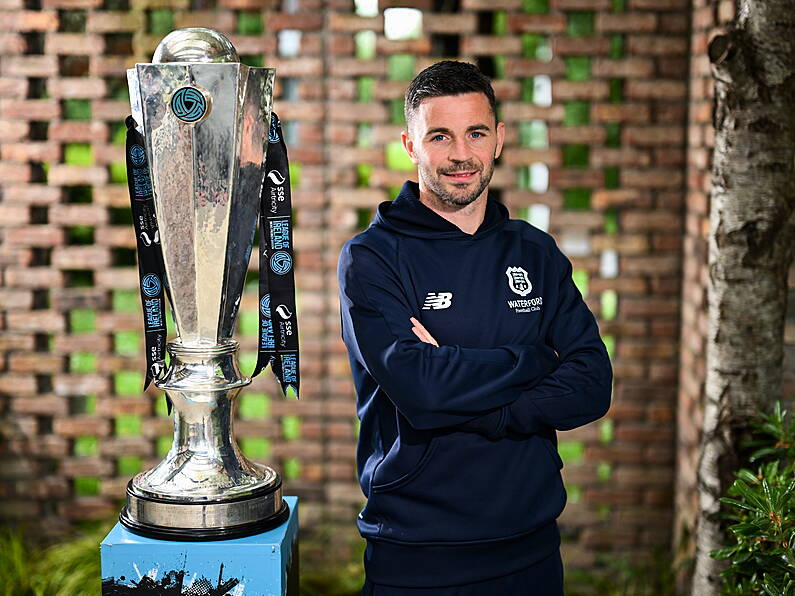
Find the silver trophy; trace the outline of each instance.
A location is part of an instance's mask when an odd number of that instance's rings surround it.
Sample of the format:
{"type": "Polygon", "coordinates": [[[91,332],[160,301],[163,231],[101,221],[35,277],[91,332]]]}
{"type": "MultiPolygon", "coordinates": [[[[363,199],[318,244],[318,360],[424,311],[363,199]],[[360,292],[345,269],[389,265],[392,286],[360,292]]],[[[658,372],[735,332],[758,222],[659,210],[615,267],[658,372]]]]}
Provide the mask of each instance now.
{"type": "Polygon", "coordinates": [[[251,380],[241,375],[237,362],[238,343],[232,337],[259,213],[259,202],[272,108],[274,69],[245,67],[227,38],[208,28],[179,29],[166,36],[156,49],[152,63],[140,63],[127,71],[133,116],[145,141],[169,297],[178,338],[167,346],[171,363],[154,383],[168,394],[175,410],[173,444],[165,459],[152,469],[135,476],[127,487],[127,504],[119,518],[131,530],[151,537],[182,540],[212,540],[252,534],[279,525],[290,514],[282,497],[281,476],[271,468],[248,461],[240,452],[232,428],[235,396],[251,380]]]}

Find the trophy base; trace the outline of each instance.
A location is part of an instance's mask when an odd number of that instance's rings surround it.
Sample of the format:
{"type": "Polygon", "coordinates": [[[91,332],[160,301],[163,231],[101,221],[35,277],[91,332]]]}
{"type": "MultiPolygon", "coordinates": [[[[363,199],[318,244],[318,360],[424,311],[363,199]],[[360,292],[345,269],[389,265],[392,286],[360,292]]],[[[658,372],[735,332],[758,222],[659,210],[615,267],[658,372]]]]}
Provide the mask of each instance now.
{"type": "Polygon", "coordinates": [[[134,533],[151,538],[175,541],[212,541],[244,537],[270,530],[280,525],[290,517],[289,507],[282,497],[281,482],[275,487],[265,487],[248,495],[228,500],[202,501],[158,498],[137,493],[131,481],[127,487],[127,504],[118,517],[121,524],[134,533]]]}

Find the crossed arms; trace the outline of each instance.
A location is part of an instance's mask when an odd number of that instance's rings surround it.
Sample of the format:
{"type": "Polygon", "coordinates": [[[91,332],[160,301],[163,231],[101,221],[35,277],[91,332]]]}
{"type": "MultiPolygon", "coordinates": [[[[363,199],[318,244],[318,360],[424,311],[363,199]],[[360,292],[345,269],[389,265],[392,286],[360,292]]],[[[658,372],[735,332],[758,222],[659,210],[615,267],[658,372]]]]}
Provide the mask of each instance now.
{"type": "Polygon", "coordinates": [[[532,434],[547,426],[560,430],[575,428],[602,417],[611,405],[612,368],[594,318],[571,279],[571,262],[555,247],[553,256],[561,275],[555,313],[545,340],[537,345],[508,345],[487,349],[466,348],[453,345],[439,345],[414,317],[394,267],[377,252],[362,244],[348,243],[343,249],[338,267],[343,337],[350,353],[382,388],[398,410],[414,428],[429,429],[455,426],[462,430],[477,432],[496,439],[509,433],[532,434]]]}

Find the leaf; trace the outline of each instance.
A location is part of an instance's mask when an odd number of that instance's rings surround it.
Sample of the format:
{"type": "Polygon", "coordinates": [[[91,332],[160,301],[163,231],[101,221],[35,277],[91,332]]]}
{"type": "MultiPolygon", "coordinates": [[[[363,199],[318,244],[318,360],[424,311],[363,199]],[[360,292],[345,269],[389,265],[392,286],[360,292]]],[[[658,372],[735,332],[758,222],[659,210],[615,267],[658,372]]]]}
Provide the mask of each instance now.
{"type": "Polygon", "coordinates": [[[756,475],[746,468],[743,468],[738,471],[735,474],[738,479],[750,484],[758,484],[759,480],[756,475]]]}
{"type": "Polygon", "coordinates": [[[763,457],[770,455],[776,455],[780,454],[783,450],[779,448],[771,447],[760,449],[752,453],[748,458],[750,462],[754,462],[763,457]]]}
{"type": "Polygon", "coordinates": [[[741,480],[737,480],[734,484],[741,495],[742,496],[753,505],[757,507],[761,511],[765,511],[767,508],[767,504],[757,492],[741,480]]]}
{"type": "Polygon", "coordinates": [[[753,512],[758,511],[757,509],[742,502],[737,500],[726,497],[721,497],[719,500],[722,502],[753,512]]]}

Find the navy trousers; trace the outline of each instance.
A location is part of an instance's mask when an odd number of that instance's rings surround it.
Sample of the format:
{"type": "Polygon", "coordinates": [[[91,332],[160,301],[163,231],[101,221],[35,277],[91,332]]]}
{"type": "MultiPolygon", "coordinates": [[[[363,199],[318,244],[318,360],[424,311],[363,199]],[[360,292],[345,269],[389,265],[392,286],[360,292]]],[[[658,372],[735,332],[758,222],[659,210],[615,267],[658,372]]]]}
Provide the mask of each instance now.
{"type": "Polygon", "coordinates": [[[556,550],[548,557],[522,570],[503,576],[475,583],[455,586],[427,588],[408,588],[378,585],[366,578],[362,591],[362,596],[563,596],[563,583],[564,571],[560,551],[556,550]]]}

